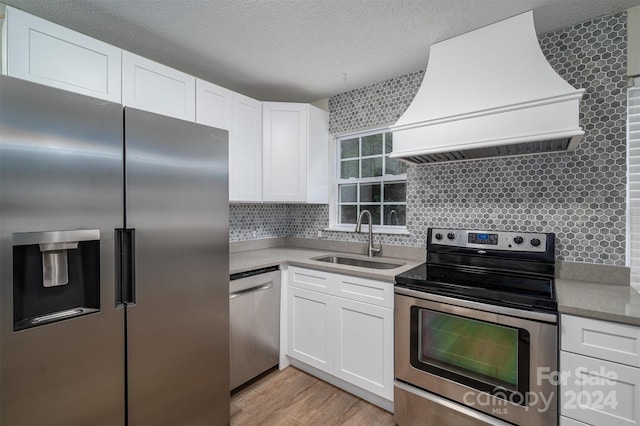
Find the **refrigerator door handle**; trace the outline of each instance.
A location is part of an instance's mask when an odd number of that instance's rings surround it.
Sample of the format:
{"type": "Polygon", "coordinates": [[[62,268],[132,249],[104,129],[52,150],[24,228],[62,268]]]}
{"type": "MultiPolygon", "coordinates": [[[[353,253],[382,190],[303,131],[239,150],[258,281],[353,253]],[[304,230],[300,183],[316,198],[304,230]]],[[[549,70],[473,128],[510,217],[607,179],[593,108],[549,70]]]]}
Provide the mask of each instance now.
{"type": "Polygon", "coordinates": [[[115,233],[116,257],[116,306],[129,306],[135,304],[135,229],[131,228],[116,228],[115,233]]]}

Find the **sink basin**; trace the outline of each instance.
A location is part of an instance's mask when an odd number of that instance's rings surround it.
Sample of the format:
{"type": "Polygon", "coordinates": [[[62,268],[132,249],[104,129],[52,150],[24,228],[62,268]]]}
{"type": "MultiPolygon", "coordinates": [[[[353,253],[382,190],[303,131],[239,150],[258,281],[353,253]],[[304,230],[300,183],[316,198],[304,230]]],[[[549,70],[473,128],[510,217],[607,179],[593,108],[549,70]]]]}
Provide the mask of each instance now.
{"type": "Polygon", "coordinates": [[[313,258],[311,259],[314,260],[337,264],[347,265],[366,268],[377,269],[393,269],[405,265],[405,263],[395,263],[382,261],[378,261],[346,257],[329,255],[331,256],[324,256],[313,258]]]}

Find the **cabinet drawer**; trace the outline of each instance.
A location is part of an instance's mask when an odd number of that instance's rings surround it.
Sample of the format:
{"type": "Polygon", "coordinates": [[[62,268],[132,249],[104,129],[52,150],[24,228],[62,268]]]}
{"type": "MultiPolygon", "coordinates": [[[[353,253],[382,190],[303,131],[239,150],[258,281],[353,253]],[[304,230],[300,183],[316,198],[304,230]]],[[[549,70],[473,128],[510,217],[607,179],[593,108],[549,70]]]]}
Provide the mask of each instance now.
{"type": "Polygon", "coordinates": [[[289,267],[289,278],[288,285],[291,286],[329,294],[333,294],[333,283],[334,275],[330,273],[319,271],[294,267],[289,267]]]}
{"type": "Polygon", "coordinates": [[[595,425],[615,426],[620,425],[636,425],[640,423],[640,369],[562,351],[560,357],[560,364],[564,377],[561,387],[560,404],[561,414],[565,416],[595,425]]]}
{"type": "Polygon", "coordinates": [[[335,295],[346,298],[389,308],[393,308],[394,304],[394,284],[357,277],[342,275],[336,275],[336,282],[335,295]]]}
{"type": "Polygon", "coordinates": [[[567,351],[603,359],[635,367],[640,367],[640,327],[567,315],[561,315],[561,349],[567,351]]]}

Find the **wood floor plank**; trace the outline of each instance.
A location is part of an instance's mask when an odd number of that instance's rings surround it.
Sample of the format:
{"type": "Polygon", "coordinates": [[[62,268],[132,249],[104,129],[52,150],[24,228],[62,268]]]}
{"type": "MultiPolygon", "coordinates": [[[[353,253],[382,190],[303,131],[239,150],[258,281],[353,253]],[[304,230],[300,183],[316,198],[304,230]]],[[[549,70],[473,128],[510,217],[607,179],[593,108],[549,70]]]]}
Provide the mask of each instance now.
{"type": "Polygon", "coordinates": [[[231,397],[231,426],[336,426],[340,425],[359,426],[394,426],[393,415],[384,410],[293,367],[288,367],[283,370],[274,372],[231,397]]]}

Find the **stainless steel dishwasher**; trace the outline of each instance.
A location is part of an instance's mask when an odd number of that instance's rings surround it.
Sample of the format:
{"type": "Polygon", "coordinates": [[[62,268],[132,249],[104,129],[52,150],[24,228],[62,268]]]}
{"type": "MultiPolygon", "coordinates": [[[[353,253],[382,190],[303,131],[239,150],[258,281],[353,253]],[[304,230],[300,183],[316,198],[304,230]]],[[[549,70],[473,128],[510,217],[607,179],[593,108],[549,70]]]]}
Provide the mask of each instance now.
{"type": "Polygon", "coordinates": [[[230,389],[232,390],[271,368],[278,365],[279,358],[280,316],[280,280],[281,274],[277,266],[266,268],[231,275],[229,286],[230,310],[230,389]]]}

